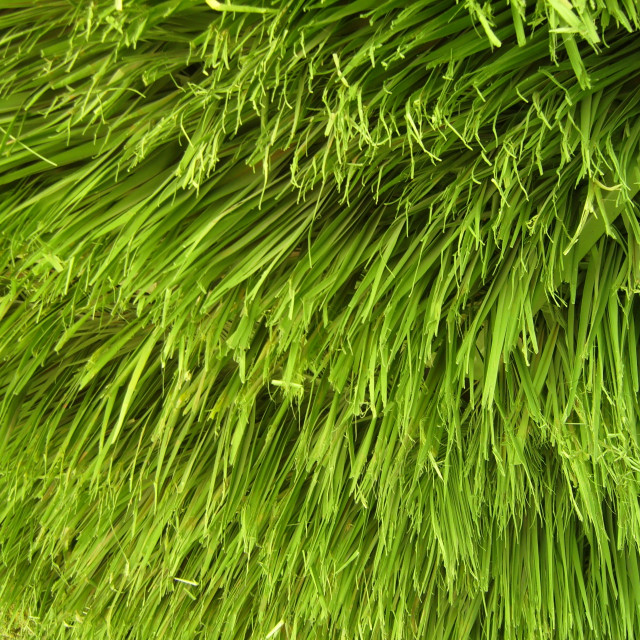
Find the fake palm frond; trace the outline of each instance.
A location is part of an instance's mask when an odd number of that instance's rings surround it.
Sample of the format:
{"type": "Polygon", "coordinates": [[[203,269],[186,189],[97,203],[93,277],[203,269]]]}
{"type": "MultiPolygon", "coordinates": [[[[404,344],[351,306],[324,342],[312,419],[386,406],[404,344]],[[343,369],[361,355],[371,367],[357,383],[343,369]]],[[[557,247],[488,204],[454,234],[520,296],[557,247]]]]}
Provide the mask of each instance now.
{"type": "Polygon", "coordinates": [[[0,627],[3,637],[114,639],[521,639],[636,638],[640,632],[640,442],[639,438],[640,226],[638,207],[640,132],[640,8],[634,0],[498,0],[262,1],[243,4],[198,0],[94,2],[4,0],[0,12],[0,627]]]}

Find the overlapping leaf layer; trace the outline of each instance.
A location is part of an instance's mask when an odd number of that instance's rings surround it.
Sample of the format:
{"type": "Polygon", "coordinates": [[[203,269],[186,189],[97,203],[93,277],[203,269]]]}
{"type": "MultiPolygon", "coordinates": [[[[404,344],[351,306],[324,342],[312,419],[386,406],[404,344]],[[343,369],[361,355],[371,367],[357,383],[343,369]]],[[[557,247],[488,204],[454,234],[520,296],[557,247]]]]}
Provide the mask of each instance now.
{"type": "Polygon", "coordinates": [[[3,637],[97,639],[523,639],[636,638],[640,633],[640,442],[639,438],[640,222],[638,207],[640,132],[640,8],[635,0],[464,0],[340,0],[231,4],[213,0],[121,1],[3,0],[0,9],[0,599],[3,637]]]}

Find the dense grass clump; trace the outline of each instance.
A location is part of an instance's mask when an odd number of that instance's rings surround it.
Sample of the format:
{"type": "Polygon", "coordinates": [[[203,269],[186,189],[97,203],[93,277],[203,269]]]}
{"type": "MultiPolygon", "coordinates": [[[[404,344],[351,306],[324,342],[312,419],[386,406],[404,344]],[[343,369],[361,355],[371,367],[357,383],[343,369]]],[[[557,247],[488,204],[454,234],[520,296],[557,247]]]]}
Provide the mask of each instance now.
{"type": "Polygon", "coordinates": [[[0,637],[53,639],[388,640],[630,639],[640,637],[640,298],[640,7],[635,0],[318,0],[248,0],[246,5],[213,0],[2,0],[0,18],[0,637]]]}

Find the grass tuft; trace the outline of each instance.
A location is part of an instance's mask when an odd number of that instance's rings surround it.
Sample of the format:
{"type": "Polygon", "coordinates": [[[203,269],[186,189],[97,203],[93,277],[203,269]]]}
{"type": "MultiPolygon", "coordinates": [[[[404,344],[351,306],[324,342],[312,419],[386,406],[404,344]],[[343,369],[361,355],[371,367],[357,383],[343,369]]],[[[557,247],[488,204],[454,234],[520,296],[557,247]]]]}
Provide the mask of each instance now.
{"type": "Polygon", "coordinates": [[[4,0],[0,16],[0,637],[94,640],[203,639],[628,639],[640,636],[640,421],[638,347],[640,340],[640,15],[632,0],[350,1],[81,0],[4,0]]]}

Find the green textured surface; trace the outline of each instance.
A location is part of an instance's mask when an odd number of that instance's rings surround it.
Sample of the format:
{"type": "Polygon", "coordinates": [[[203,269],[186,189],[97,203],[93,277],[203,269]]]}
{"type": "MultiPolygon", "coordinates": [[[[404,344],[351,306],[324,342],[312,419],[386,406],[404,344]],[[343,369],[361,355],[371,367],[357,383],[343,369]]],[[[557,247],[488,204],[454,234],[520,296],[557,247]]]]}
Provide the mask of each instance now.
{"type": "Polygon", "coordinates": [[[120,1],[8,0],[0,1],[0,638],[294,640],[634,639],[640,636],[640,443],[639,428],[640,248],[640,5],[634,0],[545,0],[531,1],[372,0],[231,4],[212,0],[120,1]]]}

